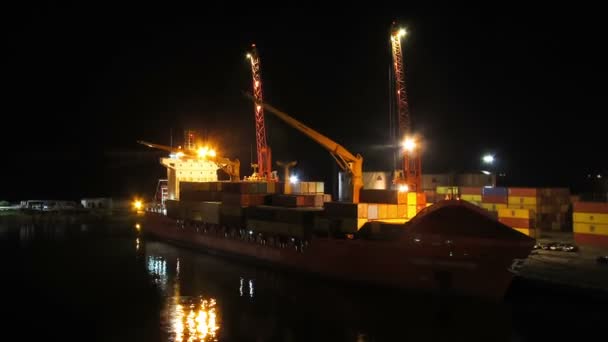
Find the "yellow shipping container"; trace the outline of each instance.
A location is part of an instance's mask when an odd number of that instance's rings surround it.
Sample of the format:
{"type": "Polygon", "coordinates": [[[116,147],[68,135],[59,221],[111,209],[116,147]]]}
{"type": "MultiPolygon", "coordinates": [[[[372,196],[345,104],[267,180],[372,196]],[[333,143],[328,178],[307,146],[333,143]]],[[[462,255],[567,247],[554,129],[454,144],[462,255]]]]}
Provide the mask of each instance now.
{"type": "Polygon", "coordinates": [[[598,213],[590,213],[574,212],[573,215],[573,222],[597,224],[608,224],[608,214],[598,213]]]}
{"type": "Polygon", "coordinates": [[[363,219],[363,218],[367,219],[368,215],[368,204],[366,203],[359,203],[357,206],[357,218],[363,219]]]}
{"type": "Polygon", "coordinates": [[[604,235],[608,236],[608,224],[587,223],[575,222],[573,224],[573,231],[576,233],[584,233],[591,234],[604,235]]]}
{"type": "Polygon", "coordinates": [[[411,219],[412,218],[416,215],[417,211],[416,209],[416,205],[408,205],[407,208],[407,218],[411,219]]]}
{"type": "Polygon", "coordinates": [[[487,203],[481,203],[481,207],[487,210],[492,211],[497,211],[500,209],[505,209],[507,208],[507,204],[503,204],[487,203]]]}
{"type": "Polygon", "coordinates": [[[387,207],[388,208],[387,219],[392,219],[399,218],[398,213],[398,205],[396,204],[388,204],[387,207]]]}
{"type": "Polygon", "coordinates": [[[481,202],[482,200],[482,196],[480,195],[472,195],[466,194],[468,195],[462,195],[460,196],[461,200],[463,200],[471,202],[481,202]]]}
{"type": "Polygon", "coordinates": [[[439,185],[436,189],[436,193],[445,195],[446,194],[451,194],[455,195],[458,194],[458,187],[440,186],[439,185]]]}
{"type": "Polygon", "coordinates": [[[508,199],[508,203],[509,205],[513,204],[528,205],[536,205],[537,203],[537,197],[533,197],[513,196],[509,196],[508,199]]]}
{"type": "Polygon", "coordinates": [[[369,221],[366,219],[358,219],[357,222],[357,226],[358,228],[356,229],[359,229],[367,222],[369,221]]]}
{"type": "Polygon", "coordinates": [[[498,217],[501,218],[519,218],[528,219],[533,217],[533,214],[531,214],[529,209],[518,209],[504,208],[498,210],[498,217]]]}
{"type": "Polygon", "coordinates": [[[407,218],[407,205],[405,204],[398,204],[397,207],[398,213],[398,218],[407,218]]]}
{"type": "Polygon", "coordinates": [[[384,219],[389,218],[388,215],[388,205],[386,204],[378,204],[378,219],[384,219]]]}
{"type": "Polygon", "coordinates": [[[417,193],[415,192],[408,192],[407,195],[407,204],[410,205],[416,205],[417,203],[417,193]]]}
{"type": "Polygon", "coordinates": [[[324,182],[316,182],[316,193],[324,193],[324,182]]]}

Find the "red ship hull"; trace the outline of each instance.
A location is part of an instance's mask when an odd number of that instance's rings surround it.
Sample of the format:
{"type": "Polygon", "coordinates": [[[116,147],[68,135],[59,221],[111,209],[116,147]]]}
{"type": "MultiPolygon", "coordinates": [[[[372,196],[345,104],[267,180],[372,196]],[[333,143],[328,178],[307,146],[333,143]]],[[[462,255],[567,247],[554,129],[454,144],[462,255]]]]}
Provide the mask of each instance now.
{"type": "Polygon", "coordinates": [[[510,285],[513,275],[509,269],[515,259],[527,257],[532,247],[529,241],[506,241],[476,237],[458,238],[433,234],[405,234],[397,240],[387,241],[337,239],[313,237],[304,249],[268,244],[216,232],[205,232],[199,227],[158,214],[147,213],[143,227],[144,233],[163,240],[187,246],[240,257],[293,270],[307,272],[338,279],[390,287],[445,292],[452,294],[498,299],[502,298],[510,285]]]}

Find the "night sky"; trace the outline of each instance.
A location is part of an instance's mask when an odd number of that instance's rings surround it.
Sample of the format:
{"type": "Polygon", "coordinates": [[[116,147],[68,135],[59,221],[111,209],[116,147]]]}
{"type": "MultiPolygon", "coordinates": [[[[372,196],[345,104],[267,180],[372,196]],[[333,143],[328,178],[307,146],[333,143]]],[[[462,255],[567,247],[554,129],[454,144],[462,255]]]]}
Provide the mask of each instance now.
{"type": "MultiPolygon", "coordinates": [[[[570,186],[576,190],[589,174],[607,173],[605,107],[606,58],[600,13],[590,8],[583,10],[489,9],[483,12],[448,9],[429,11],[394,8],[390,10],[354,9],[283,9],[232,7],[173,8],[161,6],[122,7],[84,5],[67,7],[53,5],[6,8],[2,16],[2,142],[4,158],[0,199],[55,198],[79,198],[85,196],[108,196],[153,195],[157,179],[167,174],[157,161],[164,154],[135,143],[141,139],[169,145],[171,130],[176,144],[181,141],[185,127],[196,129],[220,146],[221,155],[242,160],[242,176],[250,173],[251,152],[255,153],[253,106],[240,93],[251,89],[250,65],[245,55],[251,43],[256,42],[261,58],[265,100],[365,157],[365,170],[388,170],[392,168],[388,124],[390,55],[388,31],[394,19],[410,31],[403,43],[407,82],[413,127],[425,137],[424,173],[479,171],[481,156],[488,151],[496,154],[498,170],[506,173],[511,186],[570,186]]],[[[326,151],[300,133],[268,114],[266,119],[269,145],[273,148],[274,160],[298,160],[297,172],[302,179],[331,181],[336,164],[326,151]]]]}

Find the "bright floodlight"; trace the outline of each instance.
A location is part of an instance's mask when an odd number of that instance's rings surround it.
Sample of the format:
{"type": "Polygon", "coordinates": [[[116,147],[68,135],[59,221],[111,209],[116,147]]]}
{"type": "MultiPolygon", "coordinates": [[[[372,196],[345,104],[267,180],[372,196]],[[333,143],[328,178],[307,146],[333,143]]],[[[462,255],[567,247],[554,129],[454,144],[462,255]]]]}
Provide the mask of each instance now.
{"type": "Polygon", "coordinates": [[[140,211],[143,206],[143,205],[142,201],[138,200],[135,200],[133,203],[134,210],[135,209],[140,211]]]}
{"type": "Polygon", "coordinates": [[[494,157],[495,156],[487,154],[489,155],[482,156],[484,157],[482,158],[484,163],[491,164],[494,162],[494,157]]]}
{"type": "Polygon", "coordinates": [[[481,170],[482,173],[486,175],[491,175],[491,173],[490,172],[485,170],[481,170]]]}
{"type": "Polygon", "coordinates": [[[403,185],[399,185],[398,191],[401,192],[407,192],[409,189],[408,185],[402,184],[403,185]]]}
{"type": "Polygon", "coordinates": [[[403,28],[401,28],[398,32],[398,36],[401,37],[405,36],[407,33],[405,29],[403,28]]]}
{"type": "Polygon", "coordinates": [[[202,158],[206,157],[208,155],[209,151],[207,147],[200,147],[198,150],[198,156],[202,158]]]}
{"type": "Polygon", "coordinates": [[[295,175],[291,175],[289,181],[290,179],[290,182],[294,184],[298,182],[298,177],[295,175]]]}
{"type": "Polygon", "coordinates": [[[246,56],[249,60],[251,58],[251,54],[249,53],[248,52],[246,56]]]}
{"type": "Polygon", "coordinates": [[[214,149],[210,149],[208,152],[208,155],[213,158],[216,157],[216,151],[214,149]]]}
{"type": "Polygon", "coordinates": [[[403,148],[408,151],[412,151],[416,148],[416,144],[414,140],[410,138],[406,138],[403,143],[403,148]]]}

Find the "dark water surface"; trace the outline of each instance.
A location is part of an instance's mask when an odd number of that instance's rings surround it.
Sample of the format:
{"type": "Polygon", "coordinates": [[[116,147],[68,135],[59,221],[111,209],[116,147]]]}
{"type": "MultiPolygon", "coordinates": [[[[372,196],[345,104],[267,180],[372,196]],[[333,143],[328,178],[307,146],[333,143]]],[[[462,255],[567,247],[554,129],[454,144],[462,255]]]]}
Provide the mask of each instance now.
{"type": "Polygon", "coordinates": [[[145,239],[133,227],[65,225],[43,226],[12,226],[0,224],[0,257],[2,292],[1,341],[338,341],[538,341],[606,339],[605,324],[608,317],[608,300],[599,294],[571,290],[530,281],[516,280],[503,303],[485,303],[470,299],[456,299],[348,285],[256,267],[145,239]]]}

